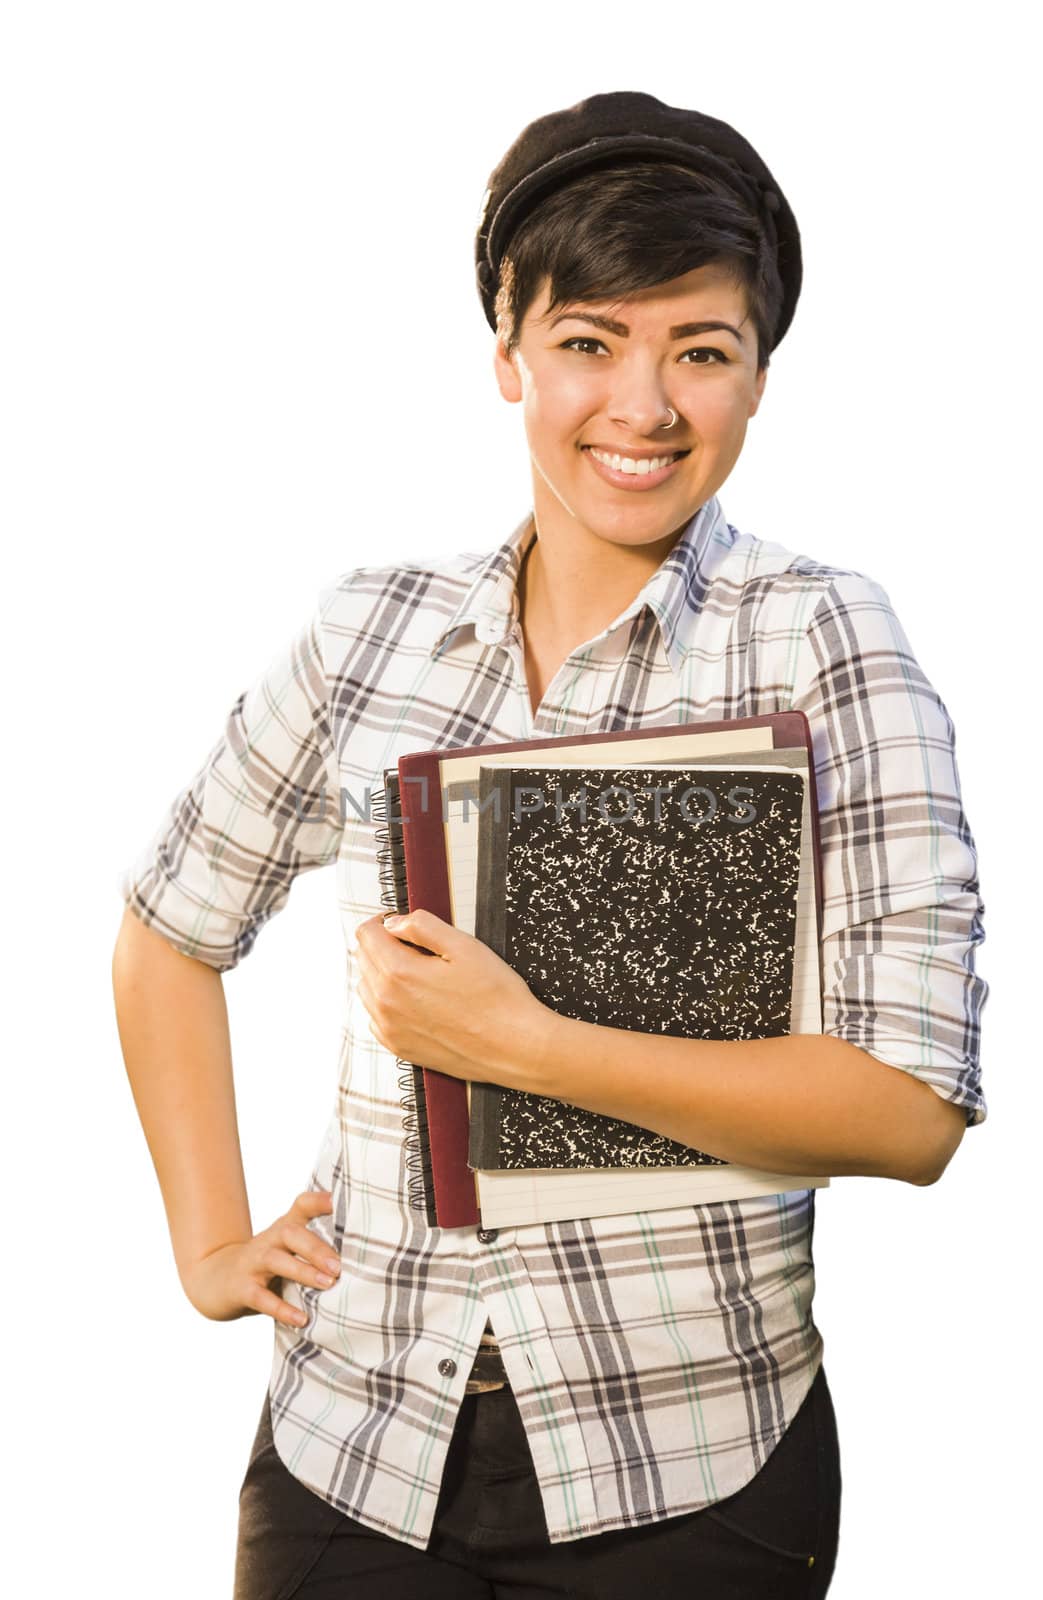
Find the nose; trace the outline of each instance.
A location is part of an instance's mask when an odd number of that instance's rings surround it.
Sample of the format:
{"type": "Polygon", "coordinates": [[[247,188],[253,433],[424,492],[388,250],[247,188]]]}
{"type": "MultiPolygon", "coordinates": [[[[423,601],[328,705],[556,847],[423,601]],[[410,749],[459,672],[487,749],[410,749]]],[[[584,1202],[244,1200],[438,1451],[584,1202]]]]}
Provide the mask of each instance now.
{"type": "Polygon", "coordinates": [[[651,435],[670,421],[671,403],[657,362],[634,359],[620,363],[615,376],[615,384],[609,399],[608,414],[612,423],[636,435],[651,435]]]}

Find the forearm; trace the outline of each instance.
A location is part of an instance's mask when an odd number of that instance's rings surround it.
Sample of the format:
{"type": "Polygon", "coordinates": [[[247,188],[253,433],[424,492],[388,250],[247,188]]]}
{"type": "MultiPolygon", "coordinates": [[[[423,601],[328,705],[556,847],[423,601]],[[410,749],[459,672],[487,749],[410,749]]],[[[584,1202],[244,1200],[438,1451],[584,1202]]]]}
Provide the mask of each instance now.
{"type": "Polygon", "coordinates": [[[178,1272],[184,1284],[186,1268],[222,1244],[250,1237],[252,1231],[237,1127],[228,1018],[221,976],[215,969],[181,954],[127,909],[112,960],[113,987],[121,1046],[132,1092],[161,1189],[178,1272]]]}
{"type": "Polygon", "coordinates": [[[894,1177],[918,1184],[932,1181],[947,1158],[940,1149],[956,1120],[930,1087],[847,1042],[828,1035],[798,1035],[755,1041],[708,1041],[642,1033],[585,1023],[550,1012],[537,1038],[537,1081],[523,1085],[587,1109],[626,1120],[735,1163],[769,1171],[832,1175],[857,1174],[894,1177]]]}

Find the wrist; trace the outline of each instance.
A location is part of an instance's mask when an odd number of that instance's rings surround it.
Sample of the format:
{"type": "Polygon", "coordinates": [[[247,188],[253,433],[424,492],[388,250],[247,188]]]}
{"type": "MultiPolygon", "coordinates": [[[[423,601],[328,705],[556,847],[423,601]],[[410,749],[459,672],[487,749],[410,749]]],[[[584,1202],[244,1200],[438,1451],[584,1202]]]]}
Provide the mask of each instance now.
{"type": "Polygon", "coordinates": [[[564,1034],[574,1026],[574,1019],[562,1015],[542,1002],[537,1002],[524,1030],[516,1055],[524,1080],[518,1086],[532,1093],[557,1099],[563,1098],[560,1065],[566,1057],[564,1034]]]}

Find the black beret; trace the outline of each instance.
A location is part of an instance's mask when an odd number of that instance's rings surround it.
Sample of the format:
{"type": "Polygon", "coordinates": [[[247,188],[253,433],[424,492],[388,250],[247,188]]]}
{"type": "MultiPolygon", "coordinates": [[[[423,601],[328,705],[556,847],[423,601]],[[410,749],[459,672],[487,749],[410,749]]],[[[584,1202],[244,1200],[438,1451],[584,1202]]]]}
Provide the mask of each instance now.
{"type": "Polygon", "coordinates": [[[776,180],[750,143],[727,123],[696,111],[672,107],[643,92],[617,92],[592,96],[564,110],[539,117],[522,131],[490,176],[479,220],[475,249],[477,284],[487,320],[495,331],[495,302],[501,265],[513,235],[525,218],[554,190],[583,173],[621,158],[668,159],[719,179],[744,198],[759,219],[770,246],[774,246],[784,296],[772,349],[789,327],[800,291],[803,264],[796,220],[776,180]]]}

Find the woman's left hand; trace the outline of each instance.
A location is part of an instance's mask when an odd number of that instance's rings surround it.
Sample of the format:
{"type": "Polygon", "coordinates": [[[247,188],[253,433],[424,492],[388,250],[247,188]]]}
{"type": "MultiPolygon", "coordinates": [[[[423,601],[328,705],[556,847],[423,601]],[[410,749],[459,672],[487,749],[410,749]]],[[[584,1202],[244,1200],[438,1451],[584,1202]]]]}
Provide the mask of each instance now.
{"type": "Polygon", "coordinates": [[[361,976],[356,989],[371,1019],[371,1031],[380,1044],[405,1061],[456,1077],[542,1092],[539,1069],[549,1029],[556,1014],[536,998],[521,976],[482,942],[426,910],[416,910],[400,917],[394,929],[384,923],[385,913],[366,919],[357,926],[357,953],[361,976]],[[411,946],[421,945],[434,952],[431,956],[411,946]]]}

